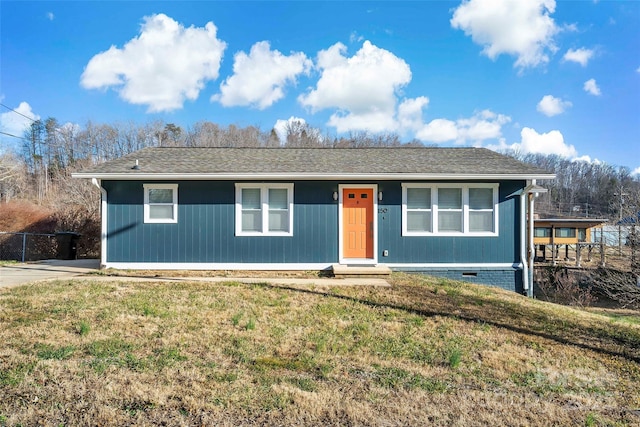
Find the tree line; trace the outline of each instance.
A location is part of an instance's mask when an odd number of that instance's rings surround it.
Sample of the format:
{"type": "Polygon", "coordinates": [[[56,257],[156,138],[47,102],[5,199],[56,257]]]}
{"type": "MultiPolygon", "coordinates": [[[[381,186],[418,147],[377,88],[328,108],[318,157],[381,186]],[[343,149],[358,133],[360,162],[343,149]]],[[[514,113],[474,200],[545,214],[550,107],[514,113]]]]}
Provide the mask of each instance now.
{"type": "Polygon", "coordinates": [[[536,204],[536,211],[546,217],[579,217],[606,218],[613,222],[636,215],[640,209],[640,178],[632,176],[629,167],[614,166],[606,163],[596,161],[592,162],[570,160],[556,155],[524,154],[513,151],[507,151],[503,153],[525,162],[556,174],[556,179],[540,181],[539,184],[548,189],[548,193],[542,194],[536,204]]]}
{"type": "MultiPolygon", "coordinates": [[[[85,206],[87,210],[97,209],[97,191],[85,180],[70,180],[70,174],[87,166],[120,157],[143,148],[159,146],[216,147],[378,147],[423,146],[418,140],[403,142],[396,133],[370,134],[365,132],[353,133],[339,138],[326,134],[304,122],[289,122],[282,140],[274,128],[265,132],[256,126],[223,126],[207,121],[200,121],[185,129],[172,123],[156,121],[140,125],[132,122],[107,124],[89,121],[83,126],[61,124],[54,118],[34,121],[22,137],[20,148],[14,152],[6,152],[0,155],[0,197],[5,201],[15,198],[31,199],[43,203],[53,200],[59,203],[85,206]]],[[[599,162],[572,161],[555,155],[528,154],[509,151],[503,153],[556,174],[556,179],[538,183],[550,190],[537,201],[537,211],[546,216],[604,217],[614,220],[632,215],[640,209],[640,179],[631,175],[630,169],[599,162]]]]}

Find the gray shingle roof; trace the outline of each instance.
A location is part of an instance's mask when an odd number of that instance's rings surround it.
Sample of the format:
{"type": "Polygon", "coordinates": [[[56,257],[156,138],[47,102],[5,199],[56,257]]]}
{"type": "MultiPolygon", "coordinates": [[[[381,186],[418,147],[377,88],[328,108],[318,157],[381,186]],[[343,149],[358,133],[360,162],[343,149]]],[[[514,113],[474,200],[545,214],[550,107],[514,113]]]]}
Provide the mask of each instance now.
{"type": "Polygon", "coordinates": [[[403,174],[437,176],[506,176],[538,178],[551,178],[551,174],[538,168],[484,148],[324,148],[219,148],[155,147],[146,148],[123,157],[94,166],[74,175],[78,177],[117,178],[122,179],[150,178],[154,175],[169,175],[187,178],[236,175],[274,176],[287,175],[291,177],[318,176],[374,176],[403,174]],[[140,169],[132,169],[137,159],[140,169]]]}

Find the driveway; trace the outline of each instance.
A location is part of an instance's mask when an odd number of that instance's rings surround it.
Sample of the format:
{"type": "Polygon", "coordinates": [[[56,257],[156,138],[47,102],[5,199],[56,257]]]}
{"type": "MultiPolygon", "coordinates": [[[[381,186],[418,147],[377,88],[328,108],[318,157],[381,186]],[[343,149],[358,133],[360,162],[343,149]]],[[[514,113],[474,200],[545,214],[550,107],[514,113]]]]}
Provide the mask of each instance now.
{"type": "Polygon", "coordinates": [[[62,279],[84,274],[97,270],[99,267],[99,260],[95,259],[84,259],[80,260],[49,260],[31,263],[22,263],[4,266],[0,266],[0,288],[11,287],[32,282],[41,280],[62,279]]]}

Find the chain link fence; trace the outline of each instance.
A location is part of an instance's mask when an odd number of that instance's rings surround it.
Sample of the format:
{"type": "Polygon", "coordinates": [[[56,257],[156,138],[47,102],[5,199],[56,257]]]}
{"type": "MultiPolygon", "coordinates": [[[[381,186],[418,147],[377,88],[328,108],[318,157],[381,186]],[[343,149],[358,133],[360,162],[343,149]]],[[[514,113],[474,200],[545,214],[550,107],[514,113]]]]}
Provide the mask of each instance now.
{"type": "Polygon", "coordinates": [[[75,244],[74,239],[75,233],[60,233],[52,234],[36,233],[14,232],[0,232],[0,260],[12,260],[22,262],[58,258],[68,259],[75,258],[75,244]]]}

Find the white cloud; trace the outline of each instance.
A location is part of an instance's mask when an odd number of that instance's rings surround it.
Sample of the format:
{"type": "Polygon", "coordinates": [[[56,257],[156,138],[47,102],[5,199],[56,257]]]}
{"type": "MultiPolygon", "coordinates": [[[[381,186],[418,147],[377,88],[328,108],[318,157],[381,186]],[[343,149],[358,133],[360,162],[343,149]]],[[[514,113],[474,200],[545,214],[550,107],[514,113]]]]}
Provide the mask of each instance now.
{"type": "Polygon", "coordinates": [[[467,119],[458,119],[456,122],[458,129],[458,137],[456,142],[461,143],[465,143],[469,141],[476,142],[480,142],[489,139],[499,138],[501,135],[501,129],[503,125],[511,121],[511,118],[505,115],[495,113],[489,110],[484,110],[467,119]]]}
{"type": "Polygon", "coordinates": [[[585,91],[592,95],[597,96],[601,95],[601,91],[597,84],[595,79],[589,79],[589,80],[585,82],[583,87],[585,91]]]}
{"type": "Polygon", "coordinates": [[[53,21],[55,18],[55,16],[53,12],[48,12],[46,15],[48,20],[53,21]]]}
{"type": "Polygon", "coordinates": [[[631,175],[635,176],[639,176],[640,178],[640,167],[635,168],[632,172],[631,170],[631,175]]]}
{"type": "Polygon", "coordinates": [[[122,49],[113,46],[108,50],[95,55],[88,63],[81,77],[81,85],[88,89],[106,89],[112,86],[124,100],[133,104],[147,105],[149,112],[169,111],[181,108],[186,100],[195,100],[207,81],[217,79],[222,57],[227,44],[216,37],[217,29],[213,23],[209,22],[201,28],[191,26],[187,28],[164,14],[158,14],[144,18],[139,35],[126,43],[122,49]]]}
{"type": "Polygon", "coordinates": [[[308,73],[312,65],[311,61],[307,59],[304,53],[293,53],[288,57],[276,50],[271,51],[269,41],[262,41],[253,45],[248,56],[245,52],[239,52],[234,55],[233,75],[229,77],[220,85],[221,93],[212,97],[212,101],[218,101],[224,106],[252,106],[263,110],[284,97],[284,86],[289,83],[295,83],[297,76],[302,73],[308,73]]]}
{"type": "Polygon", "coordinates": [[[568,50],[563,57],[563,61],[570,61],[578,63],[582,66],[585,67],[590,59],[594,56],[594,51],[590,49],[580,48],[576,50],[570,49],[568,50]]]}
{"type": "Polygon", "coordinates": [[[398,107],[398,111],[397,116],[399,129],[403,131],[417,131],[423,126],[422,115],[422,109],[428,105],[429,101],[427,97],[422,96],[417,98],[404,100],[398,107]]]}
{"type": "Polygon", "coordinates": [[[336,128],[339,133],[351,131],[364,130],[374,132],[396,131],[397,123],[394,118],[399,90],[411,81],[411,71],[405,61],[365,40],[361,49],[352,57],[345,56],[347,46],[338,43],[318,53],[317,68],[322,72],[315,88],[297,98],[300,103],[314,112],[324,109],[338,109],[330,117],[328,125],[336,128]]]}
{"type": "Polygon", "coordinates": [[[287,135],[289,130],[293,130],[306,127],[306,120],[302,118],[291,116],[288,120],[278,119],[273,127],[275,130],[280,140],[281,144],[285,143],[287,139],[287,135]]]}
{"type": "Polygon", "coordinates": [[[640,73],[640,68],[639,66],[636,70],[636,72],[640,73]]]}
{"type": "Polygon", "coordinates": [[[562,100],[551,95],[545,95],[537,105],[537,111],[538,111],[547,116],[550,117],[561,114],[568,108],[572,106],[571,102],[562,100]]]}
{"type": "Polygon", "coordinates": [[[435,119],[426,124],[422,125],[416,132],[416,137],[422,141],[427,142],[440,143],[450,141],[454,141],[459,144],[463,144],[468,142],[479,143],[486,140],[499,138],[501,135],[501,130],[503,125],[511,121],[511,118],[505,115],[495,113],[489,110],[484,110],[474,114],[469,118],[463,118],[455,121],[441,118],[435,119]]]}
{"type": "Polygon", "coordinates": [[[353,31],[350,35],[349,39],[351,43],[361,42],[365,39],[364,38],[361,34],[360,36],[356,31],[353,31]]]}
{"type": "Polygon", "coordinates": [[[450,23],[453,28],[461,29],[476,43],[483,46],[483,53],[493,60],[502,53],[517,56],[515,66],[520,68],[533,67],[547,63],[549,59],[548,53],[557,51],[553,38],[559,30],[551,16],[555,10],[555,0],[465,0],[455,10],[450,23]]]}
{"type": "Polygon", "coordinates": [[[571,162],[582,162],[599,165],[599,164],[603,164],[603,162],[596,158],[597,159],[593,159],[588,155],[584,155],[582,156],[573,158],[571,162]]]}
{"type": "Polygon", "coordinates": [[[416,138],[422,141],[429,142],[439,143],[456,140],[458,137],[458,129],[455,122],[447,119],[434,119],[422,127],[416,134],[416,138]]]}
{"type": "Polygon", "coordinates": [[[512,144],[511,146],[502,145],[500,148],[509,148],[524,153],[529,153],[550,155],[551,154],[567,158],[574,158],[578,155],[574,145],[567,145],[564,141],[562,133],[557,130],[553,130],[547,133],[538,134],[533,128],[524,127],[521,131],[521,142],[512,144]]]}
{"type": "Polygon", "coordinates": [[[9,111],[0,114],[0,129],[4,132],[15,136],[22,137],[25,131],[28,130],[33,121],[40,119],[40,116],[33,113],[32,108],[27,102],[21,102],[13,111],[9,111]],[[34,119],[29,121],[28,117],[34,119]]]}

